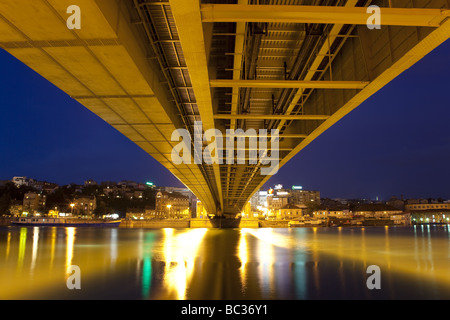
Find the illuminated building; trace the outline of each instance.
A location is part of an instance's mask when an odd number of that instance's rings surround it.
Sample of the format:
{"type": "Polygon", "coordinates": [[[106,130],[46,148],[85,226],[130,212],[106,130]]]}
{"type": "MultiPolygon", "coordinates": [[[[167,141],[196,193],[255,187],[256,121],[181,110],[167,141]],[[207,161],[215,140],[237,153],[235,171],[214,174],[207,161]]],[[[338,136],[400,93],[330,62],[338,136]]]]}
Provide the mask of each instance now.
{"type": "Polygon", "coordinates": [[[289,203],[277,210],[277,213],[276,218],[279,219],[289,219],[287,220],[299,218],[306,214],[306,206],[302,205],[298,205],[291,203],[289,203]]]}
{"type": "Polygon", "coordinates": [[[424,203],[425,201],[405,205],[405,212],[409,213],[411,217],[411,223],[416,224],[450,223],[450,203],[424,203]]]}
{"type": "Polygon", "coordinates": [[[446,210],[450,211],[450,203],[416,203],[412,204],[406,204],[405,206],[405,210],[408,211],[413,211],[432,210],[446,210]]]}
{"type": "Polygon", "coordinates": [[[16,176],[11,179],[11,180],[17,187],[22,186],[28,186],[30,181],[28,180],[31,180],[26,178],[28,177],[22,176],[16,176]]]}
{"type": "Polygon", "coordinates": [[[403,211],[389,205],[376,203],[374,204],[363,204],[355,208],[353,212],[353,216],[368,218],[390,218],[390,216],[403,213],[403,211]]]}
{"type": "Polygon", "coordinates": [[[155,217],[164,218],[190,218],[190,206],[189,197],[186,196],[180,193],[174,192],[158,191],[156,195],[155,212],[155,217]]]}
{"type": "Polygon", "coordinates": [[[290,189],[285,189],[281,184],[277,184],[273,189],[269,189],[267,199],[267,207],[273,210],[277,210],[288,204],[292,204],[300,206],[309,206],[312,204],[320,205],[320,192],[312,190],[305,190],[300,186],[294,186],[290,189]]]}
{"type": "Polygon", "coordinates": [[[94,196],[77,196],[73,201],[73,214],[76,215],[92,215],[96,207],[96,197],[94,196]]]}
{"type": "Polygon", "coordinates": [[[200,200],[197,200],[196,209],[196,218],[207,218],[207,215],[206,208],[205,208],[200,200]]]}
{"type": "Polygon", "coordinates": [[[296,189],[292,188],[292,190],[289,190],[289,202],[292,203],[299,205],[307,205],[312,203],[316,204],[320,204],[320,192],[318,191],[310,190],[296,189]]]}
{"type": "Polygon", "coordinates": [[[340,206],[336,206],[321,205],[315,210],[314,210],[313,214],[314,218],[325,219],[329,217],[340,218],[350,218],[351,216],[349,211],[347,207],[340,206]]]}
{"type": "Polygon", "coordinates": [[[23,202],[23,211],[25,211],[29,213],[30,214],[36,214],[40,211],[45,207],[46,197],[46,195],[34,192],[28,192],[24,195],[23,202]]]}

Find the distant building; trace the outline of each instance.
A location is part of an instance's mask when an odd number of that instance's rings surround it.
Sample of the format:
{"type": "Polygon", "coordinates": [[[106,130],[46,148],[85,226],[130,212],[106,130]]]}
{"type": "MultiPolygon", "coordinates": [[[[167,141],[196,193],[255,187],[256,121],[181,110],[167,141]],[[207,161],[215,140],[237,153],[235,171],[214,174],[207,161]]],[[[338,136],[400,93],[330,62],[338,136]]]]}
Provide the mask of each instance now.
{"type": "Polygon", "coordinates": [[[28,192],[24,194],[22,210],[27,213],[31,215],[39,213],[45,206],[46,200],[46,195],[34,192],[28,192]]]}
{"type": "Polygon", "coordinates": [[[189,205],[191,212],[196,212],[197,200],[196,196],[193,194],[191,190],[187,188],[173,187],[161,187],[157,188],[161,191],[164,191],[170,193],[178,193],[188,197],[189,201],[189,205]]]}
{"type": "Polygon", "coordinates": [[[280,209],[285,206],[289,203],[289,192],[282,189],[277,190],[275,191],[274,189],[270,189],[267,196],[267,208],[274,213],[275,213],[280,209]]]}
{"type": "Polygon", "coordinates": [[[313,216],[316,218],[322,219],[333,218],[342,219],[351,218],[351,216],[350,212],[347,207],[348,206],[333,204],[321,204],[318,208],[313,211],[313,216]]]}
{"type": "Polygon", "coordinates": [[[303,206],[320,205],[320,191],[304,190],[300,186],[295,186],[291,189],[285,189],[282,185],[278,184],[275,188],[268,190],[266,197],[267,208],[270,210],[276,211],[288,204],[292,204],[303,207],[303,206]]]}
{"type": "Polygon", "coordinates": [[[390,218],[390,216],[403,213],[403,211],[389,205],[380,203],[376,203],[374,204],[364,204],[357,206],[353,212],[353,216],[359,217],[370,218],[390,218]]]}
{"type": "Polygon", "coordinates": [[[88,186],[97,185],[97,182],[93,180],[89,180],[91,179],[84,181],[84,186],[88,186]]]}
{"type": "Polygon", "coordinates": [[[44,181],[35,181],[33,185],[34,188],[41,192],[44,192],[48,194],[52,193],[60,187],[55,183],[52,183],[44,181]]]}
{"type": "Polygon", "coordinates": [[[391,197],[391,198],[388,202],[387,200],[387,204],[400,210],[404,210],[405,208],[405,201],[403,199],[403,195],[401,199],[398,199],[398,198],[394,196],[395,197],[391,197]]]}
{"type": "Polygon", "coordinates": [[[394,224],[399,225],[410,225],[411,223],[411,214],[407,212],[404,212],[402,213],[390,215],[390,219],[394,221],[394,224]]]}
{"type": "Polygon", "coordinates": [[[116,191],[114,187],[109,187],[109,186],[105,188],[103,188],[103,194],[105,194],[107,196],[111,195],[109,194],[114,194],[116,191]]]}
{"type": "Polygon", "coordinates": [[[29,184],[29,179],[26,178],[28,177],[22,176],[16,176],[11,179],[11,180],[17,187],[24,186],[28,186],[29,184]]]}
{"type": "Polygon", "coordinates": [[[201,201],[199,200],[197,200],[196,209],[196,213],[195,217],[198,218],[207,218],[207,214],[206,210],[203,205],[201,201]]]}
{"type": "Polygon", "coordinates": [[[73,201],[73,211],[72,209],[73,215],[91,215],[93,214],[95,209],[96,209],[96,197],[94,196],[77,196],[73,201]]]}
{"type": "Polygon", "coordinates": [[[190,206],[189,197],[177,192],[158,191],[156,195],[155,208],[155,216],[161,218],[190,218],[190,206]]]}
{"type": "Polygon", "coordinates": [[[296,189],[292,189],[289,196],[290,200],[289,202],[292,203],[299,205],[320,204],[320,192],[318,191],[310,190],[296,189]]]}
{"type": "Polygon", "coordinates": [[[408,199],[407,201],[406,199],[406,204],[427,204],[428,202],[428,200],[426,199],[408,199]]]}
{"type": "Polygon", "coordinates": [[[423,203],[406,204],[405,207],[405,211],[413,211],[432,210],[450,210],[450,203],[425,203],[421,202],[423,203]]]}
{"type": "Polygon", "coordinates": [[[276,218],[279,219],[288,219],[286,220],[296,219],[301,217],[306,214],[306,206],[304,205],[297,205],[292,203],[288,203],[282,207],[277,210],[276,218]]]}
{"type": "Polygon", "coordinates": [[[439,203],[436,201],[429,202],[424,200],[425,201],[418,201],[415,203],[410,203],[405,205],[405,212],[410,214],[411,218],[411,222],[414,224],[442,223],[450,223],[450,203],[444,202],[439,203]]]}
{"type": "Polygon", "coordinates": [[[142,199],[144,194],[144,191],[139,190],[135,190],[133,194],[133,197],[136,199],[142,199]]]}
{"type": "Polygon", "coordinates": [[[250,200],[252,210],[258,209],[261,207],[267,207],[267,199],[268,191],[261,190],[257,190],[253,195],[250,200]]]}

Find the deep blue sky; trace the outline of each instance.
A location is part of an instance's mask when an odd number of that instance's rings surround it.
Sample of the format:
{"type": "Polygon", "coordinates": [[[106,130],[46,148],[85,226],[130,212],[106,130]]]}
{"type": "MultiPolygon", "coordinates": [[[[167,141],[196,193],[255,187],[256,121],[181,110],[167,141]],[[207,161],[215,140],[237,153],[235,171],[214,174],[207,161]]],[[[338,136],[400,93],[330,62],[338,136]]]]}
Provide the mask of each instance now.
{"type": "MultiPolygon", "coordinates": [[[[280,170],[265,186],[281,183],[289,187],[294,184],[321,191],[322,196],[329,197],[387,199],[392,195],[409,197],[437,197],[450,198],[450,41],[442,45],[370,98],[315,140],[280,170]]],[[[140,182],[153,181],[158,185],[181,185],[178,180],[156,161],[109,125],[4,51],[0,50],[0,100],[2,113],[0,119],[0,179],[9,179],[13,176],[20,175],[62,184],[81,183],[87,179],[102,181],[134,180],[140,182]]]]}

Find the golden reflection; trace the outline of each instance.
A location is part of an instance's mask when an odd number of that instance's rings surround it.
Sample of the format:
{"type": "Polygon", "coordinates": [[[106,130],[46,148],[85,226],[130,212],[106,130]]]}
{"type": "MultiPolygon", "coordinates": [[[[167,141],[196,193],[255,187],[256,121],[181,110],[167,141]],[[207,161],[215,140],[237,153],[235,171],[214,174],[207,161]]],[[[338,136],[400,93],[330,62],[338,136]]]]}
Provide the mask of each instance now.
{"type": "Polygon", "coordinates": [[[34,227],[33,230],[33,240],[32,253],[31,272],[33,272],[36,265],[36,261],[38,248],[39,236],[39,227],[34,227]]]}
{"type": "Polygon", "coordinates": [[[391,267],[391,252],[390,247],[391,249],[390,243],[389,230],[389,226],[385,226],[385,247],[386,255],[385,253],[386,260],[386,264],[388,269],[392,268],[391,267]]]}
{"type": "Polygon", "coordinates": [[[433,244],[431,240],[430,225],[428,225],[428,249],[427,251],[428,255],[428,260],[431,267],[431,271],[434,271],[434,267],[433,250],[433,244]]]}
{"type": "Polygon", "coordinates": [[[181,300],[185,299],[187,286],[191,279],[193,274],[195,260],[197,253],[197,251],[207,230],[206,227],[202,229],[189,229],[179,234],[174,235],[174,229],[164,229],[164,241],[165,271],[165,277],[168,288],[169,295],[174,295],[176,299],[181,300]]]}
{"type": "Polygon", "coordinates": [[[248,260],[248,245],[246,237],[246,230],[248,229],[241,229],[239,242],[238,247],[238,256],[240,260],[241,264],[240,270],[240,274],[242,286],[243,289],[247,288],[246,287],[246,267],[248,260]]]}
{"type": "Polygon", "coordinates": [[[390,237],[390,240],[386,239],[386,233],[382,234],[368,234],[364,233],[363,241],[358,241],[354,247],[347,246],[351,240],[350,230],[338,229],[337,240],[334,235],[328,235],[324,233],[320,235],[324,245],[317,249],[322,253],[337,256],[341,263],[340,268],[344,267],[342,263],[344,260],[355,261],[361,261],[367,264],[374,264],[379,266],[382,271],[389,268],[398,272],[419,277],[425,281],[426,279],[439,281],[450,286],[450,277],[448,273],[448,260],[441,257],[439,252],[434,252],[432,247],[447,248],[450,246],[447,238],[431,237],[430,226],[426,227],[422,226],[414,229],[412,236],[414,240],[409,237],[390,237]],[[398,249],[392,252],[392,248],[398,249]]]}
{"type": "Polygon", "coordinates": [[[117,238],[118,234],[118,230],[117,228],[114,228],[112,229],[111,230],[110,252],[110,267],[114,267],[116,263],[117,259],[118,251],[118,246],[117,242],[118,240],[117,238]]]}
{"type": "Polygon", "coordinates": [[[6,253],[5,260],[7,261],[9,257],[11,242],[11,232],[8,232],[7,236],[6,253]]]}
{"type": "Polygon", "coordinates": [[[26,245],[27,233],[27,229],[26,227],[22,227],[20,230],[19,243],[18,261],[18,265],[17,270],[20,271],[22,270],[25,253],[26,245]]]}
{"type": "Polygon", "coordinates": [[[313,233],[312,240],[313,238],[311,250],[312,248],[312,258],[314,265],[313,272],[314,282],[316,287],[318,288],[320,284],[319,273],[318,267],[319,257],[319,247],[317,227],[312,227],[313,233]]]}
{"type": "Polygon", "coordinates": [[[66,273],[71,273],[70,266],[71,268],[73,256],[73,251],[75,239],[76,229],[75,227],[66,227],[66,264],[65,262],[66,269],[66,273]]]}
{"type": "Polygon", "coordinates": [[[251,234],[255,236],[259,239],[257,249],[257,255],[259,263],[259,274],[260,284],[264,293],[272,292],[274,279],[274,272],[273,268],[274,260],[274,246],[278,244],[280,246],[282,245],[282,241],[280,241],[280,236],[274,233],[272,228],[260,228],[262,229],[252,230],[251,234]]]}
{"type": "Polygon", "coordinates": [[[170,269],[170,265],[171,261],[170,260],[172,256],[173,241],[174,235],[174,229],[170,228],[165,228],[163,229],[164,237],[164,241],[163,239],[164,247],[165,267],[165,274],[166,272],[167,274],[170,269]]]}
{"type": "Polygon", "coordinates": [[[56,227],[52,227],[51,232],[50,251],[50,261],[49,266],[51,271],[53,268],[55,254],[55,250],[57,230],[56,227]]]}
{"type": "Polygon", "coordinates": [[[361,231],[360,239],[361,247],[361,258],[364,265],[367,265],[367,253],[366,246],[365,231],[366,231],[364,227],[361,227],[360,231],[361,231]]]}
{"type": "Polygon", "coordinates": [[[257,229],[248,229],[246,232],[252,235],[263,242],[268,243],[274,246],[285,248],[291,248],[294,246],[304,246],[306,243],[299,242],[295,242],[292,238],[274,231],[274,229],[270,228],[261,228],[257,229]]]}

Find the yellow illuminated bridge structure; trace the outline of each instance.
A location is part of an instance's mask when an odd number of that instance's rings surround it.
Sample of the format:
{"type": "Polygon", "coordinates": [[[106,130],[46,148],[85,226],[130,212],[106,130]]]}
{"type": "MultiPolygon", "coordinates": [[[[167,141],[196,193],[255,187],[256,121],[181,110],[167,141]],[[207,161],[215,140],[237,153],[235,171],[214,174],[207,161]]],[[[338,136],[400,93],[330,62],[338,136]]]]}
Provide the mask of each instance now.
{"type": "MultiPolygon", "coordinates": [[[[225,133],[227,129],[279,130],[278,160],[280,168],[313,140],[401,73],[450,37],[450,2],[445,0],[170,0],[2,0],[0,4],[0,46],[126,136],[169,170],[199,198],[209,214],[238,213],[254,192],[262,186],[271,176],[261,174],[261,168],[268,165],[261,161],[240,163],[174,163],[171,157],[172,149],[180,143],[171,139],[174,130],[183,128],[193,135],[195,121],[202,121],[203,130],[216,129],[225,133]],[[80,28],[69,28],[68,20],[79,18],[80,28]],[[79,6],[79,16],[67,8],[72,5],[79,6]],[[372,5],[380,8],[378,16],[376,10],[368,9],[372,5]],[[381,28],[373,27],[377,20],[381,28]]],[[[252,148],[248,143],[246,158],[252,148]]]]}

